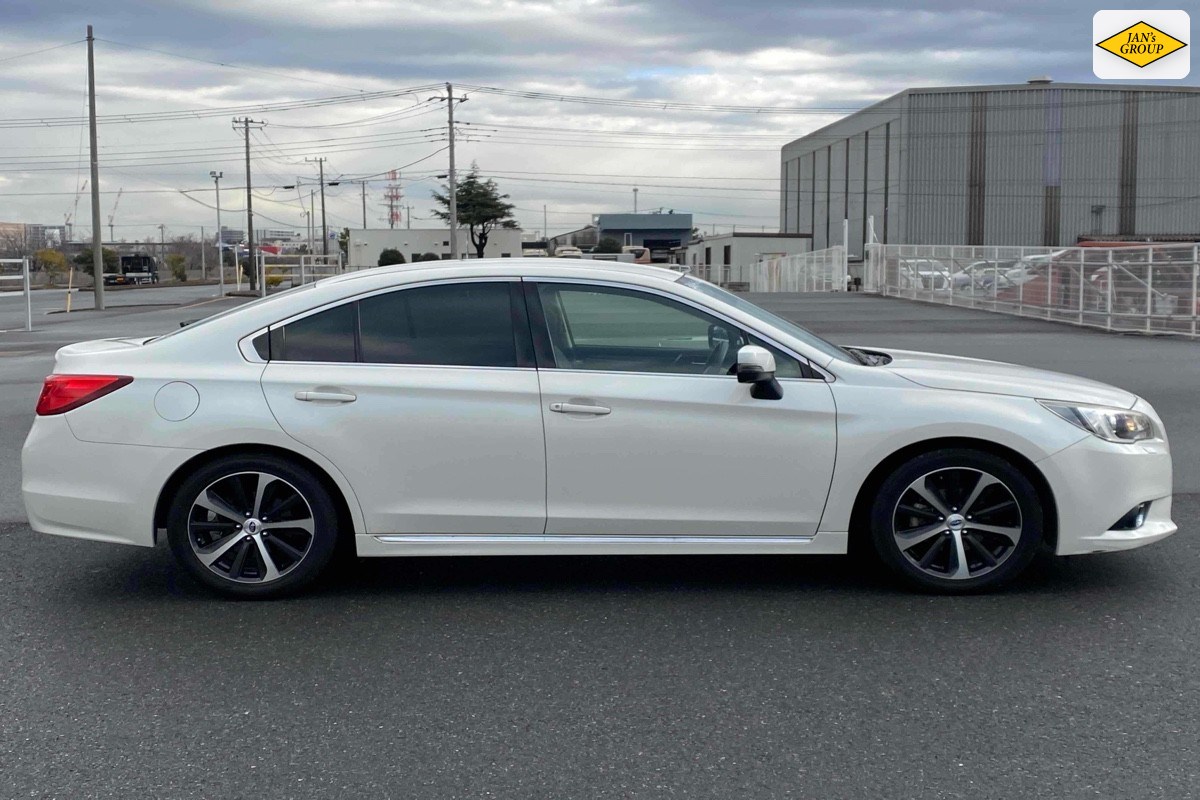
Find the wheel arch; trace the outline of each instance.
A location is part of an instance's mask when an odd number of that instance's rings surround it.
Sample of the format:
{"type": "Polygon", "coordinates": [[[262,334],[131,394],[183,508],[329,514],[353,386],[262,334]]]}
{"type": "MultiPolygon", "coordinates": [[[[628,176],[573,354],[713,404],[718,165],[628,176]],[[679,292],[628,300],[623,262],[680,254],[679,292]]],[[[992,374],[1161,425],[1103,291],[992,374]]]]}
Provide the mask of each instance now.
{"type": "Polygon", "coordinates": [[[334,501],[337,510],[339,538],[345,537],[352,542],[356,529],[356,519],[352,509],[356,501],[333,476],[328,469],[310,458],[287,448],[263,444],[235,444],[214,448],[198,454],[177,467],[161,488],[155,505],[154,524],[156,543],[158,530],[166,527],[170,505],[182,483],[195,471],[219,459],[234,456],[247,457],[270,456],[291,461],[311,471],[324,486],[334,501]]]}
{"type": "Polygon", "coordinates": [[[1055,498],[1049,482],[1038,467],[1024,455],[1013,449],[992,441],[967,437],[942,437],[909,444],[888,455],[870,472],[858,490],[852,509],[849,536],[849,546],[853,551],[868,546],[871,502],[882,483],[894,470],[907,461],[926,453],[949,449],[968,449],[980,451],[1005,459],[1023,474],[1034,486],[1041,502],[1044,520],[1043,543],[1052,550],[1056,549],[1058,532],[1058,514],[1055,498]]]}

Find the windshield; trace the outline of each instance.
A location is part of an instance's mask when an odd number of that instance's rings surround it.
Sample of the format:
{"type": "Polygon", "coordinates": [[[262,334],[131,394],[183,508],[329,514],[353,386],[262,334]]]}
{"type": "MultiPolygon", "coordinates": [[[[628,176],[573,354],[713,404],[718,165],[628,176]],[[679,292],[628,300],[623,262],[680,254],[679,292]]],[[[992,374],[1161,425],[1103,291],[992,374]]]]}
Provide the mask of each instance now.
{"type": "Polygon", "coordinates": [[[680,284],[696,290],[708,296],[721,301],[755,318],[779,329],[828,356],[839,361],[851,363],[860,363],[851,354],[828,342],[802,326],[770,312],[748,301],[709,282],[685,275],[679,280],[680,284]]]}
{"type": "Polygon", "coordinates": [[[269,302],[277,298],[287,294],[311,288],[317,284],[308,283],[253,300],[199,320],[147,341],[156,341],[174,336],[185,331],[190,331],[227,316],[258,305],[269,302]]]}

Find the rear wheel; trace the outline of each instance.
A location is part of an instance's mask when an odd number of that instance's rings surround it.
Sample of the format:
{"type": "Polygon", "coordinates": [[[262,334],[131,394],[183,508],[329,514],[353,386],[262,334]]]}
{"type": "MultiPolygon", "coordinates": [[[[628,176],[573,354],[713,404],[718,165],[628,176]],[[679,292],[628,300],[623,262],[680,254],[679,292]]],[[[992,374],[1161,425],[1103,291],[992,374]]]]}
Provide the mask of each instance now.
{"type": "Polygon", "coordinates": [[[890,568],[912,585],[949,593],[990,589],[1018,575],[1031,561],[1043,536],[1043,514],[1037,490],[1024,474],[1000,457],[979,451],[955,449],[919,455],[897,469],[883,482],[871,508],[872,537],[877,553],[890,568]]]}
{"type": "Polygon", "coordinates": [[[331,496],[319,480],[306,469],[275,457],[231,457],[209,464],[184,481],[174,499],[168,517],[168,538],[175,558],[203,584],[225,595],[244,598],[263,598],[292,593],[313,580],[329,562],[337,537],[337,515],[331,496]]]}

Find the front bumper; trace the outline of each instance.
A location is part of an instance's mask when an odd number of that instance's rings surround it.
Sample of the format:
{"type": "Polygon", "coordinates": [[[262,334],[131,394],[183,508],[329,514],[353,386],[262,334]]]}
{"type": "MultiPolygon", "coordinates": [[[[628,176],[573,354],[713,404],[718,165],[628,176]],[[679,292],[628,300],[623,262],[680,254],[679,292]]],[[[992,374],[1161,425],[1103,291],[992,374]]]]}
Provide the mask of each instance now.
{"type": "Polygon", "coordinates": [[[22,450],[22,495],[31,526],[36,532],[105,542],[149,546],[155,545],[154,512],[160,491],[169,477],[198,451],[183,449],[85,442],[74,437],[65,414],[36,418],[22,450]]]}
{"type": "Polygon", "coordinates": [[[1050,484],[1056,503],[1058,519],[1057,555],[1071,555],[1132,549],[1158,541],[1176,532],[1177,527],[1171,518],[1172,490],[1172,462],[1166,439],[1156,439],[1137,444],[1113,444],[1092,435],[1036,464],[1050,484]],[[1151,504],[1144,524],[1133,530],[1114,530],[1117,521],[1134,507],[1146,501],[1151,504]]]}

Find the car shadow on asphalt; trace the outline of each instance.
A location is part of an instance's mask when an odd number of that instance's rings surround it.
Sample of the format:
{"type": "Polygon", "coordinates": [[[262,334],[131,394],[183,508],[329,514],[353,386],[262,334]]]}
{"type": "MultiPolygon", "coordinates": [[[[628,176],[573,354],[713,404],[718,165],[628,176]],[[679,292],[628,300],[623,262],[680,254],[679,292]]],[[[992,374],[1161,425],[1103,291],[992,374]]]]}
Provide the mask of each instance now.
{"type": "MultiPolygon", "coordinates": [[[[901,585],[874,560],[861,556],[591,556],[360,558],[348,557],[335,561],[321,579],[287,602],[316,603],[330,599],[383,601],[428,596],[481,600],[507,594],[603,595],[622,594],[632,599],[671,593],[679,595],[793,595],[798,600],[832,597],[940,599],[938,595],[917,593],[901,585]]],[[[62,574],[61,591],[87,602],[179,600],[220,601],[176,565],[164,547],[154,551],[112,552],[84,574],[62,574]]],[[[1021,576],[996,592],[971,596],[977,599],[1075,595],[1146,590],[1161,585],[1161,567],[1133,553],[1061,558],[1040,554],[1021,576]]]]}

